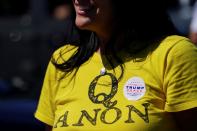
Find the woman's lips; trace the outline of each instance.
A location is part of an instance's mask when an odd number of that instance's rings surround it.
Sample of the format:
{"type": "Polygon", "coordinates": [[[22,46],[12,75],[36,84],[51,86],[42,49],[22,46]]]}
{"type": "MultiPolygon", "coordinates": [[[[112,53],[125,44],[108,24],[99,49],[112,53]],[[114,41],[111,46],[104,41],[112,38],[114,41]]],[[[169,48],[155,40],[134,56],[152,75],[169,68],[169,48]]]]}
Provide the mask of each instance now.
{"type": "Polygon", "coordinates": [[[86,15],[90,13],[93,9],[93,6],[78,6],[77,9],[77,14],[82,15],[86,15]]]}

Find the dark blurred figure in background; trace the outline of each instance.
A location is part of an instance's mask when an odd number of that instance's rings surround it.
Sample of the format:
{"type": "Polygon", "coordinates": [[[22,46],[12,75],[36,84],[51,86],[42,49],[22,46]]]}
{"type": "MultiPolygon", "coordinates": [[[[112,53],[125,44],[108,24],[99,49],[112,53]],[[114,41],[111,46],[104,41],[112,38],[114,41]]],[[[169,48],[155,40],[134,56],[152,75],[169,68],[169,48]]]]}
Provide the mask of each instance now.
{"type": "Polygon", "coordinates": [[[73,11],[72,1],[70,0],[59,0],[53,1],[55,0],[49,0],[49,13],[53,21],[58,24],[55,25],[55,29],[54,27],[51,28],[53,28],[49,38],[49,43],[55,50],[64,44],[69,42],[72,41],[75,43],[78,38],[75,27],[73,26],[73,22],[71,21],[73,13],[72,11],[73,11]]]}
{"type": "Polygon", "coordinates": [[[39,131],[43,130],[43,128],[38,121],[34,119],[33,115],[37,102],[45,68],[51,55],[51,52],[56,48],[61,45],[62,42],[66,42],[67,35],[66,32],[72,32],[73,29],[69,27],[70,22],[66,20],[69,16],[69,4],[71,0],[22,0],[18,1],[8,0],[1,0],[0,3],[0,56],[2,60],[0,66],[0,131],[11,131],[15,130],[24,131],[39,131]]]}
{"type": "Polygon", "coordinates": [[[192,8],[191,0],[172,0],[174,4],[169,10],[169,14],[175,26],[180,33],[185,36],[188,36],[190,20],[191,20],[192,8]]]}
{"type": "Polygon", "coordinates": [[[72,8],[70,4],[68,3],[64,3],[60,5],[58,5],[56,6],[53,12],[53,17],[58,20],[61,21],[67,19],[69,16],[70,18],[71,12],[71,8],[72,8]]]}
{"type": "Polygon", "coordinates": [[[192,9],[192,16],[190,25],[189,30],[189,37],[196,46],[197,44],[197,1],[195,0],[191,3],[193,8],[192,9]]]}
{"type": "Polygon", "coordinates": [[[170,3],[170,0],[169,0],[169,4],[172,5],[169,11],[169,14],[175,26],[180,33],[181,34],[191,39],[192,42],[197,45],[197,4],[196,0],[172,0],[170,3]]]}

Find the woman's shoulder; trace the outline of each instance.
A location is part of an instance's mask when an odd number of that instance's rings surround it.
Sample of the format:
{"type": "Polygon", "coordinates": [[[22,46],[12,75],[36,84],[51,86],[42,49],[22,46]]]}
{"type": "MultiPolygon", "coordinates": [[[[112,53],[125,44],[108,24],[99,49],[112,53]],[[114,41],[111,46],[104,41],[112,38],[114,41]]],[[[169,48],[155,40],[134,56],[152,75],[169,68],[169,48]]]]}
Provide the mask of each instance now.
{"type": "Polygon", "coordinates": [[[191,42],[190,39],[184,36],[176,35],[173,35],[169,36],[164,39],[163,40],[161,43],[161,45],[166,46],[172,46],[178,43],[184,43],[191,42]]]}
{"type": "Polygon", "coordinates": [[[68,60],[76,51],[78,47],[78,46],[70,44],[65,44],[65,45],[60,47],[53,52],[52,58],[56,60],[57,61],[59,62],[57,63],[62,62],[68,60]]]}
{"type": "Polygon", "coordinates": [[[196,50],[196,46],[192,43],[190,39],[184,36],[174,35],[170,36],[169,36],[162,40],[158,48],[159,51],[169,53],[171,51],[176,51],[174,52],[180,51],[184,51],[182,52],[190,50],[196,50]]]}
{"type": "Polygon", "coordinates": [[[172,60],[177,59],[181,60],[186,58],[187,57],[192,57],[193,60],[193,57],[197,57],[197,49],[195,45],[193,44],[189,38],[183,36],[173,35],[165,38],[160,42],[156,48],[151,54],[150,56],[152,57],[156,57],[156,58],[161,60],[162,62],[162,59],[165,60],[167,59],[168,61],[172,60]]]}

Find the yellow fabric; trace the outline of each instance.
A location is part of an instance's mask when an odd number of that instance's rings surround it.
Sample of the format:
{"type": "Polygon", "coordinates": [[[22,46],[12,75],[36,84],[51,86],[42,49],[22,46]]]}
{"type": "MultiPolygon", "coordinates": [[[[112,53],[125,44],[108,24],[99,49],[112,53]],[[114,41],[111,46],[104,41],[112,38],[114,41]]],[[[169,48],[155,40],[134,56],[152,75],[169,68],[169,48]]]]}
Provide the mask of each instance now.
{"type": "MultiPolygon", "coordinates": [[[[144,59],[137,59],[125,60],[125,69],[123,77],[116,88],[116,81],[111,77],[115,76],[118,77],[120,74],[119,66],[115,68],[115,72],[107,67],[106,68],[108,75],[101,75],[100,71],[104,66],[103,62],[99,54],[95,53],[92,58],[82,65],[78,71],[75,78],[70,83],[69,81],[72,75],[67,76],[60,80],[62,72],[57,70],[51,62],[49,63],[44,82],[39,102],[35,116],[38,119],[49,125],[53,126],[53,131],[132,131],[176,131],[175,125],[168,112],[175,112],[197,107],[197,48],[186,38],[178,36],[170,36],[163,40],[161,44],[151,53],[144,59]],[[112,82],[115,85],[111,85],[112,82]]],[[[63,50],[67,50],[73,47],[65,46],[55,52],[55,58],[63,50]]],[[[65,53],[64,59],[68,59],[71,53],[65,53]]],[[[70,52],[74,52],[76,50],[71,50],[70,52]]]]}

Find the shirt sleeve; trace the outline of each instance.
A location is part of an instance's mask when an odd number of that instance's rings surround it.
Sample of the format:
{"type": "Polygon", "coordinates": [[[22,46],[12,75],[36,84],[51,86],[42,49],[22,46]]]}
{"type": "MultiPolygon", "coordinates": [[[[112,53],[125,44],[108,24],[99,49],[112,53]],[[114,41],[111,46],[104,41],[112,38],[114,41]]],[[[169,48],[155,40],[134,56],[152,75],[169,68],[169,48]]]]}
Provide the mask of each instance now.
{"type": "Polygon", "coordinates": [[[52,86],[53,88],[56,82],[55,75],[56,73],[54,65],[50,62],[49,62],[45,76],[41,92],[38,104],[37,109],[34,115],[37,119],[47,124],[52,126],[54,121],[54,104],[53,99],[54,97],[52,93],[52,86]]]}
{"type": "MultiPolygon", "coordinates": [[[[55,67],[51,61],[50,61],[47,68],[41,92],[38,104],[37,109],[34,115],[37,119],[49,125],[53,126],[54,121],[55,117],[56,106],[55,101],[56,94],[58,91],[58,87],[59,81],[62,77],[64,73],[59,70],[55,67]]],[[[77,48],[74,46],[68,44],[64,46],[63,46],[58,49],[53,53],[52,58],[56,62],[60,64],[64,62],[69,58],[70,58],[77,48]]]]}
{"type": "Polygon", "coordinates": [[[172,47],[169,52],[167,56],[167,59],[164,80],[164,84],[166,96],[166,99],[165,110],[169,112],[176,112],[185,110],[197,107],[197,48],[188,40],[181,40],[172,47]]]}

